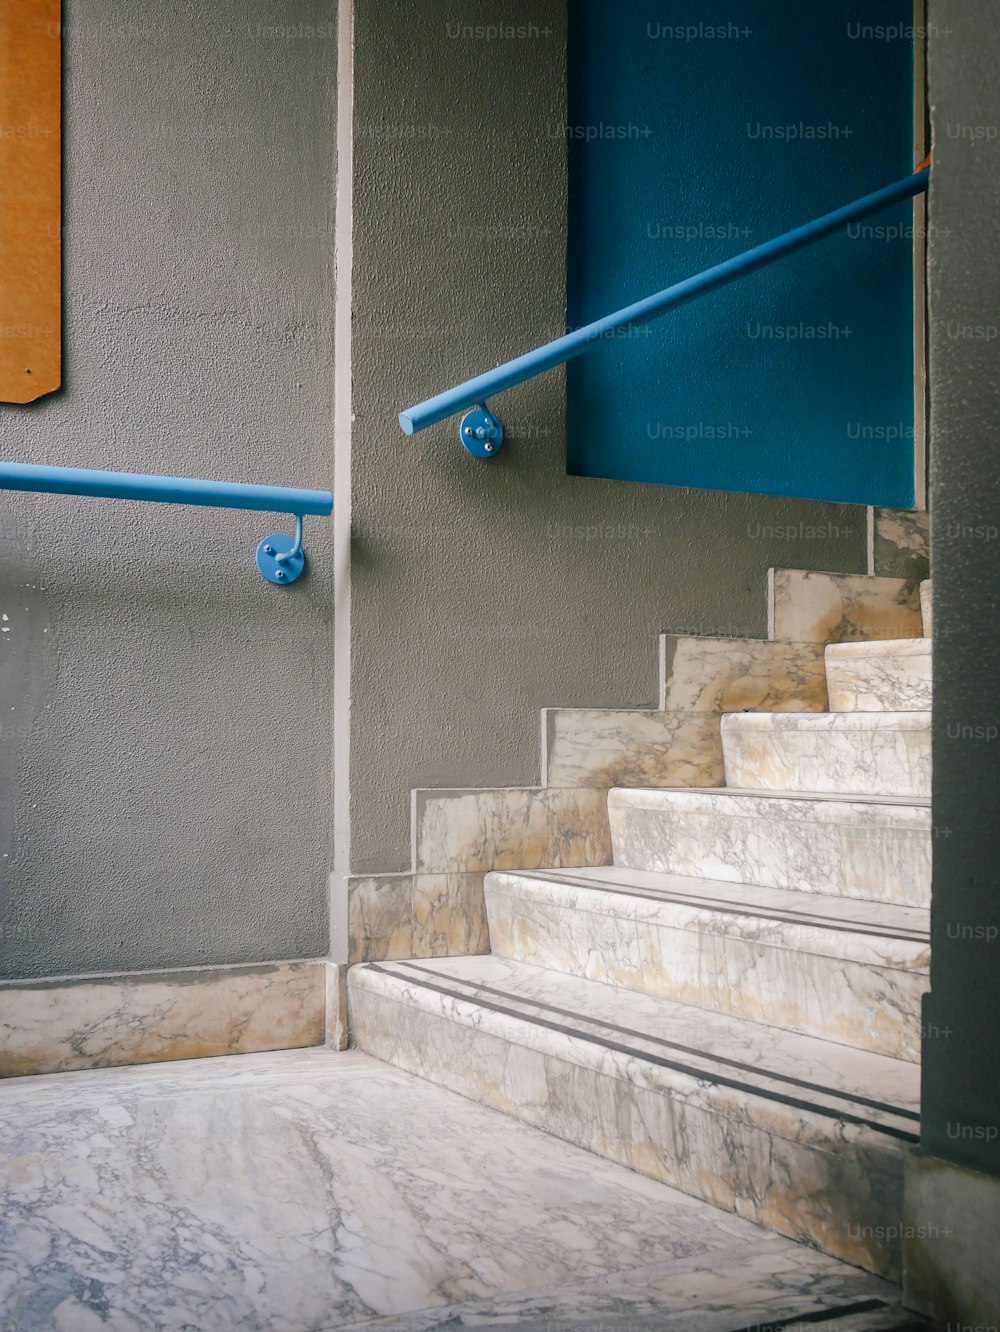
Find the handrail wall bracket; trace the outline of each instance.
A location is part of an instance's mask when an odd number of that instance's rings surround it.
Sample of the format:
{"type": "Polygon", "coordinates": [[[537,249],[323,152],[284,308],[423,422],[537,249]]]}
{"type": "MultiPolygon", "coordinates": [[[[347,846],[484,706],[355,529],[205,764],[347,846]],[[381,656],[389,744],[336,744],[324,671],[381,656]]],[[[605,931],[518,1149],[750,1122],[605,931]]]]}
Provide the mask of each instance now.
{"type": "Polygon", "coordinates": [[[502,447],[504,435],[503,426],[497,417],[489,409],[484,402],[471,410],[463,417],[460,426],[460,440],[468,452],[479,458],[491,458],[496,456],[502,447]]]}
{"type": "Polygon", "coordinates": [[[304,514],[329,516],[335,503],[331,492],[298,488],[259,485],[181,477],[138,474],[0,461],[0,489],[52,494],[226,508],[291,514],[297,524],[294,536],[276,532],[260,541],[256,554],[256,567],[264,579],[280,587],[296,582],[306,567],[302,546],[304,514]]]}
{"type": "Polygon", "coordinates": [[[272,583],[283,586],[291,583],[299,578],[305,568],[305,556],[302,548],[303,530],[303,519],[301,514],[296,516],[296,532],[294,538],[282,533],[273,534],[259,542],[256,554],[256,565],[263,578],[272,583]]]}

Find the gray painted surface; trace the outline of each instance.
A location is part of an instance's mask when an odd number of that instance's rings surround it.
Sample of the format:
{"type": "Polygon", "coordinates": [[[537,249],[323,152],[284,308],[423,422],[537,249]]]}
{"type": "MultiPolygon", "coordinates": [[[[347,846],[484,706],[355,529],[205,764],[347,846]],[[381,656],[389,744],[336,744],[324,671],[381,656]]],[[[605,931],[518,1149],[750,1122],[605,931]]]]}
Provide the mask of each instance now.
{"type": "Polygon", "coordinates": [[[356,873],[401,870],[409,866],[409,789],[414,786],[507,785],[539,780],[539,709],[545,706],[651,706],[655,703],[657,634],[661,631],[763,636],[766,631],[766,570],[772,564],[850,571],[865,569],[865,510],[857,508],[567,477],[563,374],[557,371],[493,400],[510,434],[501,457],[485,464],[463,453],[452,421],[405,440],[395,421],[399,409],[565,331],[566,155],[565,4],[560,0],[412,3],[408,0],[357,0],[355,66],[353,440],[338,444],[338,480],[351,476],[353,512],[352,616],[338,616],[337,634],[348,637],[351,665],[350,764],[337,766],[336,782],[350,780],[351,869],[356,873]],[[802,523],[838,529],[821,537],[786,537],[802,523]],[[491,37],[484,30],[506,21],[523,34],[491,37]]]}
{"type": "Polygon", "coordinates": [[[1000,1028],[1000,819],[998,815],[1000,656],[997,651],[997,606],[1000,590],[1000,386],[997,345],[1000,340],[1000,270],[997,260],[1000,172],[1000,92],[995,75],[1000,54],[995,5],[988,0],[936,0],[931,9],[929,77],[934,153],[929,246],[932,554],[935,649],[933,926],[931,992],[925,1004],[922,1143],[934,1155],[1000,1171],[1000,1096],[998,1092],[997,1033],[1000,1028]]]}
{"type": "MultiPolygon", "coordinates": [[[[0,494],[0,612],[5,614],[0,709],[5,725],[0,795],[3,976],[16,977],[318,955],[326,953],[326,876],[330,867],[331,527],[325,519],[306,520],[312,575],[287,592],[262,583],[252,563],[257,540],[285,523],[281,516],[0,494]]],[[[332,226],[336,45],[330,0],[226,0],[197,10],[179,0],[139,8],[119,0],[67,0],[65,11],[65,389],[29,408],[0,406],[0,445],[7,459],[332,487],[332,226]]]]}

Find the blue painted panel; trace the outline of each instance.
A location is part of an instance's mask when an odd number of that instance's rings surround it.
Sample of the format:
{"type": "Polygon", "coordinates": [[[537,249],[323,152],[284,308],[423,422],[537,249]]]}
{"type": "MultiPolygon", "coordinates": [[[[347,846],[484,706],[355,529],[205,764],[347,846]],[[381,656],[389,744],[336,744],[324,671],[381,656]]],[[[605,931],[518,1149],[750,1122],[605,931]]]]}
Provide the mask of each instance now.
{"type": "MultiPolygon", "coordinates": [[[[912,9],[904,0],[803,5],[800,0],[742,0],[738,6],[703,0],[573,0],[570,10],[570,103],[566,126],[570,161],[569,327],[577,327],[882,186],[912,171],[912,9]]],[[[912,207],[908,202],[638,329],[623,333],[567,367],[570,473],[696,487],[906,506],[913,503],[912,207]]]]}

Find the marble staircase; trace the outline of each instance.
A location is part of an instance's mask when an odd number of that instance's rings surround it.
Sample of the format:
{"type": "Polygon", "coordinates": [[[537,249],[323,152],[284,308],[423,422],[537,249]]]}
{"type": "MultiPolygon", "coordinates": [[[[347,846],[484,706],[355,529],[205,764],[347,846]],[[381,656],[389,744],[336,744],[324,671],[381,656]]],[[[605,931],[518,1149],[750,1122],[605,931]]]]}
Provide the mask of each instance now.
{"type": "MultiPolygon", "coordinates": [[[[683,638],[660,640],[660,711],[548,710],[543,718],[544,791],[573,791],[574,818],[584,791],[601,802],[608,833],[591,839],[592,859],[581,854],[578,830],[551,855],[529,838],[487,846],[482,834],[461,868],[483,870],[489,955],[371,960],[352,967],[348,977],[353,1036],[358,1047],[599,1154],[883,1276],[899,1278],[903,1159],[918,1137],[921,998],[928,986],[930,871],[930,643],[922,637],[918,585],[902,579],[777,570],[771,576],[769,641],[683,638]]],[[[415,835],[415,867],[448,839],[422,821],[415,835]]]]}

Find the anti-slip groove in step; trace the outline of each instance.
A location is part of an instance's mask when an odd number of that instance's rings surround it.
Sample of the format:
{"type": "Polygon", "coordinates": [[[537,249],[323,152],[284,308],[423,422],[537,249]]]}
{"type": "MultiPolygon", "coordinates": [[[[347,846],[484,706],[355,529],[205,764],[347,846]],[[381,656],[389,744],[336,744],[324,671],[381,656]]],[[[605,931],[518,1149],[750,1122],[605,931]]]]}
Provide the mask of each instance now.
{"type": "Polygon", "coordinates": [[[835,1320],[862,1314],[888,1310],[890,1306],[884,1301],[879,1299],[869,1299],[814,1312],[795,1315],[775,1320],[769,1318],[766,1323],[758,1323],[739,1327],[732,1332],[776,1332],[780,1329],[797,1327],[807,1325],[821,1325],[835,1320]]]}
{"type": "MultiPolygon", "coordinates": [[[[526,871],[504,871],[521,879],[550,884],[557,883],[587,890],[655,901],[688,905],[722,915],[741,916],[820,928],[843,933],[929,944],[930,932],[905,927],[877,926],[845,922],[842,915],[837,917],[807,910],[798,911],[785,907],[759,907],[728,902],[710,894],[669,888],[655,889],[611,882],[604,879],[580,877],[566,873],[550,874],[526,871]]],[[[840,906],[844,899],[835,899],[840,906]]]]}
{"type": "Polygon", "coordinates": [[[569,1010],[534,997],[530,998],[477,981],[469,982],[440,970],[433,970],[410,960],[391,964],[367,963],[367,970],[412,982],[441,995],[523,1021],[689,1076],[701,1082],[705,1080],[794,1108],[852,1124],[908,1142],[918,1142],[917,1134],[820,1102],[814,1102],[715,1071],[718,1066],[753,1074],[758,1078],[826,1096],[839,1102],[866,1108],[909,1121],[919,1122],[919,1115],[904,1108],[853,1093],[833,1089],[787,1074],[778,1073],[724,1056],[569,1010]],[[627,1037],[686,1054],[702,1061],[708,1068],[698,1068],[609,1038],[547,1017],[526,1013],[527,1008],[537,1009],[627,1037]],[[431,975],[450,982],[456,989],[423,978],[431,975]],[[495,994],[504,1004],[482,996],[495,994]]]}

